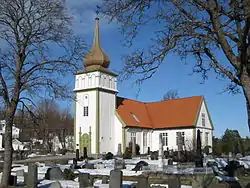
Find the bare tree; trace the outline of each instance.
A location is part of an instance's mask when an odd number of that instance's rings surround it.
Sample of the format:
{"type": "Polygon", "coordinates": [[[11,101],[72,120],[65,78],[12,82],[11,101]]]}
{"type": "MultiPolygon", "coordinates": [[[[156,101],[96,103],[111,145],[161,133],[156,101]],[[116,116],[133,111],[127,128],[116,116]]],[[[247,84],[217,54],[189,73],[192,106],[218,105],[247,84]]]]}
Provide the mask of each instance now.
{"type": "Polygon", "coordinates": [[[168,91],[164,94],[162,101],[163,100],[168,100],[180,98],[179,95],[178,91],[176,90],[170,90],[168,91]]]}
{"type": "Polygon", "coordinates": [[[104,4],[104,13],[112,20],[114,20],[121,24],[122,31],[128,44],[132,45],[133,40],[137,35],[139,30],[143,29],[143,25],[149,25],[154,31],[153,41],[147,50],[143,49],[137,49],[132,54],[125,56],[125,65],[123,71],[124,78],[129,78],[132,74],[136,74],[140,75],[137,81],[141,82],[151,77],[158,69],[169,53],[177,53],[184,59],[190,55],[195,57],[197,61],[194,67],[194,72],[202,73],[202,79],[207,79],[207,72],[211,70],[215,71],[218,75],[231,80],[226,89],[235,93],[242,89],[246,100],[248,116],[248,124],[250,129],[250,31],[250,0],[209,0],[205,1],[199,0],[164,0],[160,1],[154,0],[126,0],[122,1],[112,0],[103,0],[104,4]],[[221,60],[220,55],[225,55],[225,60],[221,60]]]}
{"type": "Polygon", "coordinates": [[[1,44],[0,55],[0,92],[6,108],[5,150],[4,155],[4,163],[1,187],[7,187],[12,163],[12,126],[18,104],[23,104],[28,110],[27,101],[32,104],[34,99],[46,93],[52,96],[64,98],[69,97],[68,86],[63,78],[70,73],[75,72],[78,66],[77,61],[82,58],[84,44],[79,37],[75,36],[71,28],[72,23],[72,19],[68,14],[63,2],[59,0],[0,0],[0,40],[1,44]]]}

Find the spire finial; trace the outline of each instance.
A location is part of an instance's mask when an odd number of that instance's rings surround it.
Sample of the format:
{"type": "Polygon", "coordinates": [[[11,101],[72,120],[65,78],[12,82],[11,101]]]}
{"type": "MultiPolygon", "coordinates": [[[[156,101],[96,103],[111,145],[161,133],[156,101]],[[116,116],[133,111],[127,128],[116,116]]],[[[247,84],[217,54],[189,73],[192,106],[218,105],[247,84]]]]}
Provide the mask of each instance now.
{"type": "Polygon", "coordinates": [[[96,5],[96,12],[95,10],[96,14],[96,19],[99,19],[99,16],[101,7],[98,5],[96,5]]]}
{"type": "Polygon", "coordinates": [[[85,56],[85,64],[84,62],[85,69],[88,69],[88,67],[95,66],[100,66],[106,68],[108,68],[110,63],[110,61],[109,57],[105,54],[101,48],[100,44],[99,23],[99,19],[98,14],[99,16],[101,7],[97,5],[96,4],[96,9],[95,28],[93,44],[91,51],[85,56]]]}

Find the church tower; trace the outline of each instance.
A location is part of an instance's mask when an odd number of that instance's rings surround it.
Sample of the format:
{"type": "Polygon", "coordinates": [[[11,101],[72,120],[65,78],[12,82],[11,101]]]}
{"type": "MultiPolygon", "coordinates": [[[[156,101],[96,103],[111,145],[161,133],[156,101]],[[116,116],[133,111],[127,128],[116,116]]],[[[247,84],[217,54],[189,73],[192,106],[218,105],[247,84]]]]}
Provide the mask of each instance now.
{"type": "Polygon", "coordinates": [[[114,126],[116,102],[117,86],[117,75],[108,69],[110,64],[110,58],[105,54],[100,45],[99,22],[99,18],[96,19],[94,38],[92,49],[88,52],[84,58],[84,70],[76,73],[75,80],[75,125],[74,129],[75,135],[75,148],[80,150],[81,153],[84,147],[87,147],[88,153],[93,153],[114,152],[118,149],[114,145],[114,126]]]}

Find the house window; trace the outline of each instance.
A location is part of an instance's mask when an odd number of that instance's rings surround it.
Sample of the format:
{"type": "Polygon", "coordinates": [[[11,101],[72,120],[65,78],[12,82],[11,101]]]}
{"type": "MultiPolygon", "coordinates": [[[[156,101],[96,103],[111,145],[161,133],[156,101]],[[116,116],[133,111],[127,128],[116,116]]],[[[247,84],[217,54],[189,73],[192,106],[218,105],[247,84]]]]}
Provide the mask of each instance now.
{"type": "Polygon", "coordinates": [[[89,111],[88,106],[84,106],[83,110],[84,110],[83,114],[84,116],[88,116],[88,109],[89,111]]]}
{"type": "Polygon", "coordinates": [[[202,126],[205,126],[205,113],[203,113],[201,114],[202,118],[201,116],[202,120],[202,126]]]}
{"type": "Polygon", "coordinates": [[[183,146],[185,142],[185,132],[176,132],[176,145],[179,146],[183,146]]]}
{"type": "Polygon", "coordinates": [[[143,146],[146,147],[147,145],[147,132],[143,132],[143,146]]]}
{"type": "Polygon", "coordinates": [[[162,140],[163,147],[164,146],[168,146],[168,133],[160,133],[162,140]]]}
{"type": "Polygon", "coordinates": [[[207,146],[208,145],[208,141],[209,133],[207,131],[205,134],[205,145],[207,146]]]}

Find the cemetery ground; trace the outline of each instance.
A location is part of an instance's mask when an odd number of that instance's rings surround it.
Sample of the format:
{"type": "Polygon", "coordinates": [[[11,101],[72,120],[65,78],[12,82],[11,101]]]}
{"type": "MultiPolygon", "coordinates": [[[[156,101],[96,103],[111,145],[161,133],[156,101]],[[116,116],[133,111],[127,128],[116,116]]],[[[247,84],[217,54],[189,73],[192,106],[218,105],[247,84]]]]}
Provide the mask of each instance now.
{"type": "MultiPolygon", "coordinates": [[[[177,188],[175,187],[185,188],[196,187],[194,188],[217,187],[229,187],[230,182],[237,182],[241,185],[240,187],[245,188],[250,181],[250,156],[241,157],[231,156],[214,157],[208,155],[203,158],[204,167],[196,167],[195,162],[185,161],[178,161],[176,153],[164,154],[161,160],[159,152],[149,152],[148,155],[135,155],[134,157],[122,155],[114,156],[110,153],[103,155],[93,155],[81,154],[73,153],[61,156],[34,156],[28,159],[14,161],[13,165],[12,174],[16,178],[15,182],[11,182],[13,186],[9,187],[39,187],[43,188],[52,187],[66,187],[70,188],[77,187],[109,187],[113,188],[120,187],[121,183],[125,187],[136,187],[143,188],[156,185],[163,185],[160,187],[177,188]],[[233,175],[228,168],[229,163],[228,158],[232,161],[237,161],[241,165],[233,167],[233,175]],[[207,186],[206,183],[202,183],[204,176],[206,180],[212,180],[210,186],[207,186]],[[111,174],[116,168],[113,179],[111,174]],[[112,179],[116,181],[112,186],[112,179]],[[122,170],[123,174],[119,174],[122,170]],[[54,170],[49,170],[51,168],[54,170]]],[[[182,152],[179,156],[183,156],[182,152]]]]}

